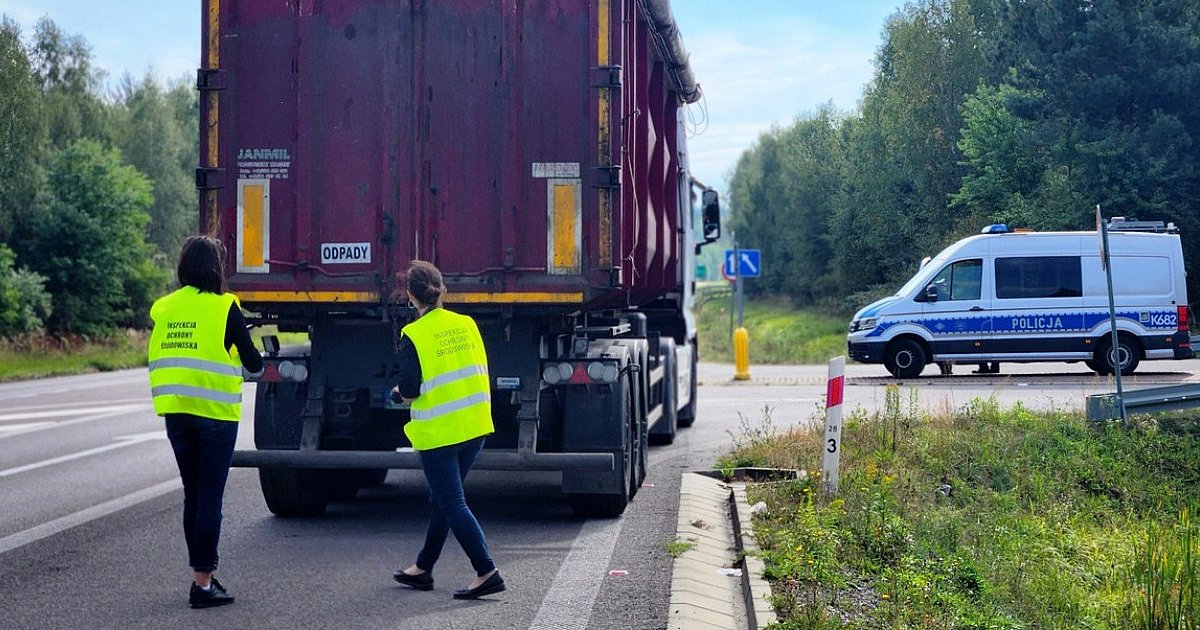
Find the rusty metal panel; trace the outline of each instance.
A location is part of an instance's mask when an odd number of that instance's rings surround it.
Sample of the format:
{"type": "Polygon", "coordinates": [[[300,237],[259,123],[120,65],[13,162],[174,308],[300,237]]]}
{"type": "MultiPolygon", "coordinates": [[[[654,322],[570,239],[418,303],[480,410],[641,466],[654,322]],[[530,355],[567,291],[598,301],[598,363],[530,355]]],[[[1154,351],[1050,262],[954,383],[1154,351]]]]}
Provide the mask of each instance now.
{"type": "Polygon", "coordinates": [[[269,256],[265,270],[232,274],[230,284],[252,307],[291,302],[371,304],[387,298],[394,274],[415,257],[434,261],[445,273],[452,293],[476,303],[596,304],[650,301],[680,284],[678,96],[671,93],[636,0],[496,0],[277,0],[267,1],[205,0],[205,11],[218,6],[218,64],[226,78],[219,96],[218,167],[225,169],[225,183],[217,195],[217,226],[230,251],[239,252],[239,231],[257,236],[256,227],[238,223],[239,181],[269,181],[269,256]],[[566,223],[577,211],[578,225],[566,223]]]}

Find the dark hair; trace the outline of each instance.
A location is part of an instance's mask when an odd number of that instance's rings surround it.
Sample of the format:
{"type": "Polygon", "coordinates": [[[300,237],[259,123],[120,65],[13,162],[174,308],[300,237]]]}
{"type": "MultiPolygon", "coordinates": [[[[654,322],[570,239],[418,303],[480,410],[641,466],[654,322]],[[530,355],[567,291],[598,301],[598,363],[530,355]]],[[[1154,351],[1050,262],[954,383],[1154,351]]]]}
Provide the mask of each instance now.
{"type": "Polygon", "coordinates": [[[203,292],[223,294],[226,289],[224,273],[225,249],[219,240],[210,236],[196,235],[188,238],[182,247],[177,268],[177,277],[181,286],[192,286],[203,292]]]}
{"type": "MultiPolygon", "coordinates": [[[[423,306],[435,306],[439,304],[442,297],[446,292],[441,272],[430,262],[418,260],[413,260],[405,273],[404,283],[408,290],[423,306]]],[[[400,284],[399,276],[396,284],[400,284]]]]}

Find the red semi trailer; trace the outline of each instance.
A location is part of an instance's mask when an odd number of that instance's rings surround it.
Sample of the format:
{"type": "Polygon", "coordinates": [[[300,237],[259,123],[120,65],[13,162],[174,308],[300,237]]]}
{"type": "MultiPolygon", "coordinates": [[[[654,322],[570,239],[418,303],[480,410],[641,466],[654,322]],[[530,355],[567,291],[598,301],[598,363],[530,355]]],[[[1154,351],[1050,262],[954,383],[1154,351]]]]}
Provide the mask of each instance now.
{"type": "Polygon", "coordinates": [[[344,0],[204,0],[201,91],[201,164],[197,172],[202,230],[219,236],[229,250],[229,284],[256,323],[309,334],[309,344],[272,352],[256,390],[255,450],[235,453],[234,465],[257,467],[268,509],[279,515],[319,515],[330,501],[350,497],[363,485],[381,482],[388,469],[420,467],[401,429],[409,414],[384,395],[395,381],[397,332],[415,313],[389,301],[395,274],[415,258],[433,261],[445,274],[448,306],[477,320],[488,350],[496,431],[477,461],[477,469],[562,470],[564,492],[578,514],[620,515],[644,479],[648,441],[668,442],[695,418],[697,339],[691,312],[695,252],[720,234],[717,196],[688,176],[682,108],[700,96],[667,0],[344,0]],[[693,226],[693,205],[698,197],[702,220],[693,226]]]}

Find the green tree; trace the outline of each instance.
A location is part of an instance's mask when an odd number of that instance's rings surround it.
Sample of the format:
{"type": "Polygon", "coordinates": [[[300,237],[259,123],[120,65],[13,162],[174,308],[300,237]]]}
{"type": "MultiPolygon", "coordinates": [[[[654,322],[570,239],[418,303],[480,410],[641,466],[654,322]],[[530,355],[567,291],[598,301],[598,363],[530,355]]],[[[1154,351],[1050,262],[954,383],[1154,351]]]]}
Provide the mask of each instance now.
{"type": "Polygon", "coordinates": [[[151,186],[142,173],[122,163],[119,151],[103,148],[93,140],[81,140],[56,153],[49,168],[48,184],[20,242],[23,251],[18,252],[34,271],[46,277],[46,287],[53,296],[53,310],[47,324],[56,333],[104,334],[119,326],[144,326],[150,303],[164,288],[169,273],[153,263],[153,247],[146,243],[145,235],[149,217],[145,210],[152,202],[151,186]]]}
{"type": "Polygon", "coordinates": [[[763,134],[756,145],[742,157],[731,181],[731,204],[737,211],[731,223],[741,247],[761,249],[764,262],[762,277],[746,286],[751,293],[788,294],[798,305],[810,305],[828,297],[830,280],[828,273],[833,248],[828,236],[828,224],[840,186],[839,117],[830,106],[824,106],[808,119],[801,120],[788,128],[763,134]]]}
{"type": "MultiPolygon", "coordinates": [[[[1096,204],[1107,214],[1174,221],[1184,233],[1185,258],[1191,268],[1200,262],[1200,226],[1200,164],[1196,149],[1200,131],[1200,112],[1194,105],[1200,83],[1200,3],[1158,0],[1130,3],[1117,0],[1030,0],[1007,4],[997,59],[1011,70],[999,87],[980,90],[968,108],[962,145],[969,173],[954,201],[972,211],[995,210],[997,216],[1037,229],[1090,229],[1096,204]]],[[[1200,290],[1200,277],[1189,275],[1193,296],[1200,290]]]]}
{"type": "Polygon", "coordinates": [[[95,138],[108,142],[111,138],[108,120],[109,114],[98,92],[104,74],[92,66],[90,46],[81,36],[67,36],[49,17],[43,17],[35,25],[31,56],[34,75],[43,91],[43,112],[51,146],[59,149],[67,147],[80,138],[95,138]]]}
{"type": "Polygon", "coordinates": [[[10,337],[35,331],[40,328],[51,311],[51,296],[44,290],[45,278],[28,270],[15,268],[15,256],[12,250],[5,245],[0,243],[0,337],[10,337]]]}
{"type": "Polygon", "coordinates": [[[1040,104],[1040,95],[1024,93],[1007,83],[995,87],[983,86],[963,104],[964,126],[958,145],[963,154],[965,163],[975,167],[964,176],[960,190],[952,197],[955,205],[963,209],[979,223],[1002,222],[1023,227],[1033,227],[1039,224],[1043,214],[1040,202],[1044,174],[1054,172],[1046,167],[1049,157],[1035,139],[1033,125],[1013,111],[1028,111],[1040,104]]]}
{"type": "Polygon", "coordinates": [[[0,243],[7,241],[12,234],[14,217],[32,204],[37,189],[42,145],[40,101],[40,92],[34,80],[29,59],[21,40],[20,28],[6,17],[0,20],[0,243]]]}
{"type": "Polygon", "coordinates": [[[150,74],[136,84],[127,76],[123,80],[122,113],[117,135],[118,145],[126,161],[148,176],[153,184],[153,202],[148,210],[151,218],[148,228],[148,239],[164,257],[173,258],[188,235],[195,232],[198,221],[195,188],[190,173],[196,162],[195,124],[190,135],[185,135],[179,116],[179,95],[165,93],[150,74]]]}

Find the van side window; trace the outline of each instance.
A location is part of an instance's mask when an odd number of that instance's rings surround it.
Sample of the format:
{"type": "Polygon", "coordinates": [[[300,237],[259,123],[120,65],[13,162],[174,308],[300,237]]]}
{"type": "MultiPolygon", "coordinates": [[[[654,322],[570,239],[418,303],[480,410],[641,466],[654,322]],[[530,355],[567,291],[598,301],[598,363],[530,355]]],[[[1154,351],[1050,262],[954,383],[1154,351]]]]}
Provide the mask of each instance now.
{"type": "Polygon", "coordinates": [[[956,262],[942,269],[935,275],[930,284],[937,288],[939,301],[949,300],[954,301],[979,300],[981,295],[982,259],[970,259],[956,262]]]}
{"type": "Polygon", "coordinates": [[[1080,256],[1048,256],[1046,257],[1023,257],[997,258],[995,262],[996,294],[999,299],[1047,298],[1054,297],[1082,297],[1082,278],[1080,256]]]}

